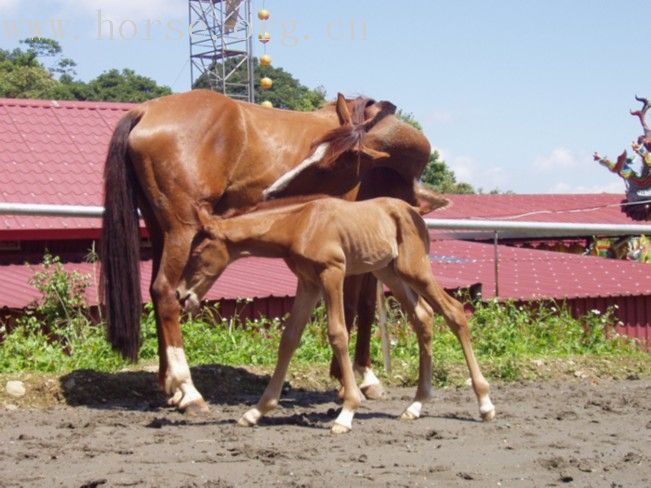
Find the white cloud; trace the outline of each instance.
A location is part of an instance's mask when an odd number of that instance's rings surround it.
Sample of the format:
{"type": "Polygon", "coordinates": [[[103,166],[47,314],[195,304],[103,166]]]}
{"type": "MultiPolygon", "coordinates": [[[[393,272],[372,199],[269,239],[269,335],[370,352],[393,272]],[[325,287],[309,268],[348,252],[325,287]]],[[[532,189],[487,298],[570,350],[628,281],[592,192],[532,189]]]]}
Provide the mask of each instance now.
{"type": "Polygon", "coordinates": [[[620,193],[624,196],[625,186],[623,180],[613,175],[613,180],[606,183],[596,183],[588,185],[582,184],[581,183],[574,185],[564,181],[555,183],[544,193],[561,193],[565,194],[570,193],[620,193]]]}
{"type": "Polygon", "coordinates": [[[494,189],[498,189],[504,191],[512,189],[513,184],[507,171],[502,166],[494,166],[479,162],[473,156],[465,155],[457,155],[452,151],[442,148],[434,148],[439,153],[441,158],[454,173],[458,182],[463,182],[471,184],[476,189],[481,189],[484,191],[490,191],[494,189]]]}
{"type": "MultiPolygon", "coordinates": [[[[561,147],[552,150],[550,154],[536,157],[533,163],[535,168],[542,171],[547,171],[566,170],[580,166],[586,158],[586,155],[579,154],[566,148],[561,147]]],[[[592,159],[588,155],[590,162],[592,159]]]]}
{"type": "Polygon", "coordinates": [[[176,0],[66,0],[60,0],[57,2],[65,11],[75,10],[97,15],[100,10],[103,18],[115,19],[129,19],[135,21],[150,19],[156,19],[186,17],[188,9],[187,2],[176,0]]]}
{"type": "Polygon", "coordinates": [[[13,11],[16,6],[20,3],[19,0],[0,0],[0,12],[5,13],[10,12],[8,11],[13,11]]]}

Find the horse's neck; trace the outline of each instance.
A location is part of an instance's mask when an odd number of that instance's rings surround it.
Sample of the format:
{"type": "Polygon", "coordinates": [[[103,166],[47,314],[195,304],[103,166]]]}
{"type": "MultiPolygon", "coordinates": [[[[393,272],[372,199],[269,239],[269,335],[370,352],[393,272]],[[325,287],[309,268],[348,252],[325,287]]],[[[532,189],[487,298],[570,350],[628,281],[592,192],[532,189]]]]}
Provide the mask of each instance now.
{"type": "Polygon", "coordinates": [[[232,252],[237,256],[284,257],[292,243],[287,227],[284,222],[291,212],[274,212],[257,212],[227,219],[222,222],[222,230],[232,252]]]}

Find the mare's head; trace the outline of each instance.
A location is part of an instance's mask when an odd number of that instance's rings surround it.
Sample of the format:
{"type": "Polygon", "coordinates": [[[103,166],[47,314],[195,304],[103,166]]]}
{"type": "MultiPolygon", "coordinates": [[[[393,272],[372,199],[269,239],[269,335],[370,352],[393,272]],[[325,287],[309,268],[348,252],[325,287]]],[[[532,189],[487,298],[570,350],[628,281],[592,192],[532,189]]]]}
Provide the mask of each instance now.
{"type": "Polygon", "coordinates": [[[197,207],[196,212],[201,228],[194,238],[189,258],[184,268],[176,293],[177,298],[181,306],[187,311],[195,310],[199,305],[200,301],[205,295],[230,262],[230,256],[224,236],[220,228],[221,218],[211,215],[204,207],[197,207]]]}
{"type": "Polygon", "coordinates": [[[315,193],[326,193],[332,195],[342,195],[352,190],[375,168],[390,168],[394,175],[408,185],[412,185],[415,178],[419,177],[428,159],[430,152],[429,142],[420,131],[401,121],[395,115],[396,108],[392,103],[385,101],[376,102],[362,97],[352,100],[346,100],[340,93],[334,106],[340,125],[312,143],[311,149],[306,158],[293,169],[281,177],[263,192],[266,200],[285,196],[315,193]]]}

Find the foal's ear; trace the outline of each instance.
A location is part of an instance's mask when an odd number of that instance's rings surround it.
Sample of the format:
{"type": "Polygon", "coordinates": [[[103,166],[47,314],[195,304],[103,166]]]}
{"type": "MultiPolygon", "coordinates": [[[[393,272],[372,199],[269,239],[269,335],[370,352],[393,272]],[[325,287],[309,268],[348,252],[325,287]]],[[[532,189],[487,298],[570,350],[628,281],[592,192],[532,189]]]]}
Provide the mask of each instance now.
{"type": "Polygon", "coordinates": [[[343,94],[338,93],[336,105],[336,109],[341,125],[352,125],[352,119],[348,105],[346,100],[343,94]]]}
{"type": "Polygon", "coordinates": [[[194,203],[193,206],[196,216],[203,230],[207,231],[212,221],[212,215],[208,210],[205,205],[201,205],[197,203],[194,203]]]}

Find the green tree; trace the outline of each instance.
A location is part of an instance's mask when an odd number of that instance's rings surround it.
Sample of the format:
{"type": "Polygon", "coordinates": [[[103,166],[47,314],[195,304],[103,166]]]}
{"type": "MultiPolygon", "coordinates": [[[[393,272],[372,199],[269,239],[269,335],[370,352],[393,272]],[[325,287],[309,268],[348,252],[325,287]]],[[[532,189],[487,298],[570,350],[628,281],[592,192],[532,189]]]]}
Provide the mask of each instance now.
{"type": "MultiPolygon", "coordinates": [[[[257,101],[269,100],[274,107],[302,111],[310,111],[320,108],[325,101],[325,90],[321,87],[311,89],[303,85],[294,77],[282,68],[270,66],[261,66],[257,58],[253,58],[253,62],[255,77],[254,84],[257,101]],[[268,90],[261,89],[260,80],[264,77],[269,77],[273,82],[272,88],[268,90]]],[[[237,69],[229,80],[230,83],[244,83],[246,71],[242,69],[237,69]]],[[[210,88],[207,78],[203,75],[194,83],[193,88],[210,88]]],[[[226,63],[226,71],[232,71],[236,61],[229,59],[226,63]]],[[[221,70],[221,65],[217,65],[217,69],[221,70]]],[[[235,87],[233,93],[239,93],[235,87]]],[[[239,92],[244,94],[244,87],[239,92]]]]}
{"type": "Polygon", "coordinates": [[[40,64],[33,52],[27,52],[20,49],[16,49],[13,51],[0,50],[0,96],[11,98],[50,98],[54,91],[57,85],[57,81],[53,79],[51,73],[40,64]]]}
{"type": "Polygon", "coordinates": [[[116,69],[112,69],[103,73],[96,78],[87,83],[87,88],[86,99],[98,101],[131,102],[141,102],[164,95],[168,95],[172,93],[171,89],[166,86],[160,86],[153,80],[149,78],[138,74],[134,71],[130,69],[124,69],[120,71],[116,69]]]}
{"type": "Polygon", "coordinates": [[[54,39],[35,37],[20,41],[27,49],[17,48],[12,51],[0,50],[0,96],[11,98],[43,98],[47,99],[140,102],[171,93],[171,89],[166,86],[160,86],[153,80],[128,69],[121,70],[113,69],[103,73],[88,83],[74,78],[76,64],[72,59],[63,57],[60,44],[54,39]]]}

